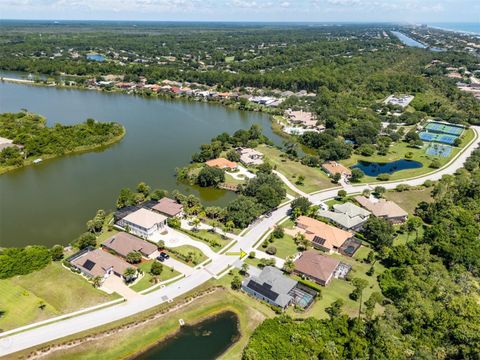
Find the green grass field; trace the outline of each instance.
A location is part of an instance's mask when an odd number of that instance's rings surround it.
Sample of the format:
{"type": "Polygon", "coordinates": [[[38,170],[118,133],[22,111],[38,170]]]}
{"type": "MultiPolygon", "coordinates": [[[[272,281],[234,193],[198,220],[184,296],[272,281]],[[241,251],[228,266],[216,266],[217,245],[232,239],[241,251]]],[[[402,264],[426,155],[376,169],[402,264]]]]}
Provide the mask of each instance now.
{"type": "Polygon", "coordinates": [[[71,312],[113,300],[119,297],[115,294],[109,295],[96,289],[82,277],[66,269],[59,263],[55,262],[50,264],[45,268],[27,275],[18,276],[0,281],[0,293],[1,299],[0,308],[7,313],[0,318],[0,328],[6,330],[42,320],[57,315],[71,312]],[[39,309],[40,303],[46,304],[44,310],[39,309]]]}
{"type": "Polygon", "coordinates": [[[188,265],[196,265],[206,260],[208,258],[207,257],[202,251],[195,247],[188,245],[182,245],[171,249],[175,251],[176,252],[182,254],[183,256],[187,256],[191,253],[193,254],[192,258],[194,259],[190,262],[187,262],[172,252],[169,252],[170,255],[177,260],[182,262],[188,265]]]}
{"type": "MultiPolygon", "coordinates": [[[[131,286],[132,290],[139,292],[148,288],[154,285],[151,281],[153,277],[150,273],[151,266],[156,260],[151,261],[142,263],[138,268],[144,272],[144,275],[138,282],[131,286]]],[[[168,280],[179,275],[179,272],[169,267],[162,263],[163,269],[162,273],[158,277],[160,282],[168,280]]]]}
{"type": "Polygon", "coordinates": [[[383,197],[396,203],[411,215],[413,215],[414,211],[418,204],[423,201],[428,202],[432,202],[433,199],[431,195],[431,188],[420,188],[401,192],[391,191],[386,192],[383,197]]]}
{"type": "Polygon", "coordinates": [[[264,145],[257,146],[258,151],[262,152],[272,165],[276,166],[276,170],[284,175],[300,190],[308,193],[324,189],[333,186],[333,185],[327,175],[318,168],[307,167],[299,162],[292,161],[286,158],[279,156],[283,153],[276,148],[264,145]],[[304,177],[303,185],[294,184],[300,176],[304,177]]]}

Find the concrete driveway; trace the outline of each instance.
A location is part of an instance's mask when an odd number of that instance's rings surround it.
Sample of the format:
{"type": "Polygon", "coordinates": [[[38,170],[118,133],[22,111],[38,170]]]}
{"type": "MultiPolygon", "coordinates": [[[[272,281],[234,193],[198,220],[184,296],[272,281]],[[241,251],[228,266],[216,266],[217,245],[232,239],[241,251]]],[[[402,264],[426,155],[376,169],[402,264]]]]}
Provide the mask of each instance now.
{"type": "Polygon", "coordinates": [[[117,276],[112,274],[105,280],[100,289],[106,291],[104,292],[111,293],[116,292],[121,296],[128,300],[134,299],[141,296],[141,295],[134,291],[126,285],[122,279],[117,276]]]}
{"type": "Polygon", "coordinates": [[[194,272],[194,268],[191,267],[181,262],[170,257],[170,258],[164,261],[163,264],[181,273],[186,276],[190,275],[194,272]]]}
{"type": "Polygon", "coordinates": [[[256,175],[244,167],[240,165],[238,165],[238,171],[236,172],[228,172],[227,170],[226,174],[231,176],[235,179],[239,180],[243,180],[250,179],[256,177],[256,175]]]}

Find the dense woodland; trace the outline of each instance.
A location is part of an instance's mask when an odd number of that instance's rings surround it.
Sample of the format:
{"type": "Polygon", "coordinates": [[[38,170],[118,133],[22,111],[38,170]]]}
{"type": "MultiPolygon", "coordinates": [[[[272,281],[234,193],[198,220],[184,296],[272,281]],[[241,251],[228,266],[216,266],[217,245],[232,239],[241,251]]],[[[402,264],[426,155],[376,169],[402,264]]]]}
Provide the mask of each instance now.
{"type": "Polygon", "coordinates": [[[23,165],[25,159],[31,157],[40,157],[46,155],[60,155],[78,150],[105,145],[110,143],[124,133],[123,127],[116,123],[101,123],[91,119],[87,119],[85,123],[73,125],[66,125],[56,124],[52,127],[46,126],[46,119],[38,115],[26,112],[21,112],[17,113],[8,113],[0,114],[0,136],[12,140],[14,144],[19,145],[19,147],[7,147],[0,152],[0,166],[19,166],[23,165]]]}
{"type": "Polygon", "coordinates": [[[478,359],[480,355],[480,314],[478,278],[480,274],[480,148],[471,157],[466,164],[466,169],[462,169],[454,176],[445,176],[433,189],[434,203],[420,203],[416,212],[426,222],[424,237],[404,245],[384,247],[380,252],[380,259],[387,269],[379,278],[382,295],[373,293],[371,298],[363,300],[361,317],[351,319],[342,313],[342,299],[337,300],[326,310],[330,319],[322,320],[311,318],[301,321],[295,321],[285,316],[267,320],[257,328],[243,354],[243,359],[314,359],[478,359]],[[386,309],[382,315],[374,318],[372,310],[376,302],[382,303],[386,309]]]}
{"type": "Polygon", "coordinates": [[[306,105],[304,99],[291,97],[283,106],[300,107],[309,106],[329,128],[333,129],[340,135],[347,134],[357,125],[366,122],[375,127],[385,118],[384,113],[378,113],[380,100],[393,93],[416,95],[411,110],[400,119],[414,123],[428,115],[452,122],[479,123],[480,104],[471,96],[456,89],[455,80],[444,77],[447,66],[462,66],[471,71],[480,70],[478,60],[472,55],[461,52],[433,52],[423,49],[405,48],[390,31],[399,29],[393,26],[358,25],[322,27],[258,25],[252,26],[183,24],[176,26],[157,24],[144,24],[131,28],[76,23],[55,26],[45,23],[25,25],[2,24],[0,39],[0,69],[58,76],[62,74],[75,75],[71,78],[78,81],[110,74],[125,75],[125,81],[136,81],[141,76],[145,76],[150,84],[167,79],[188,82],[196,82],[221,89],[253,87],[267,93],[273,89],[314,92],[318,95],[306,105]],[[107,59],[103,62],[86,61],[85,55],[91,52],[103,54],[107,59]],[[429,66],[433,60],[441,61],[439,66],[429,66]]]}

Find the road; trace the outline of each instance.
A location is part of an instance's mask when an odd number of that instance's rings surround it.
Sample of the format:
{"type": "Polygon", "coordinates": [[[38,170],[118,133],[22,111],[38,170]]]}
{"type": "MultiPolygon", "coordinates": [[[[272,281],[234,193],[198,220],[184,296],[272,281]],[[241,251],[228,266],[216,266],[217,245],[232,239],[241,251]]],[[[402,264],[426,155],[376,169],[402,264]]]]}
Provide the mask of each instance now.
{"type": "MultiPolygon", "coordinates": [[[[52,323],[0,338],[0,356],[9,354],[107,324],[141,312],[171,300],[186,293],[203,284],[209,280],[224,272],[236,262],[238,267],[238,257],[219,254],[207,267],[197,267],[194,273],[170,285],[132,300],[77,316],[52,323]]],[[[475,138],[458,156],[441,169],[426,175],[406,180],[395,181],[381,184],[385,188],[392,189],[401,184],[415,186],[423,184],[427,180],[438,180],[445,175],[454,174],[456,170],[462,167],[465,161],[480,144],[480,127],[471,127],[475,132],[475,138]]],[[[285,204],[272,212],[270,217],[262,217],[245,232],[228,252],[252,251],[256,242],[261,238],[264,233],[287,215],[289,205],[285,204]]],[[[313,203],[317,203],[335,197],[339,188],[323,190],[308,196],[313,203]]],[[[358,193],[372,186],[366,184],[349,185],[344,188],[348,194],[358,193]]]]}

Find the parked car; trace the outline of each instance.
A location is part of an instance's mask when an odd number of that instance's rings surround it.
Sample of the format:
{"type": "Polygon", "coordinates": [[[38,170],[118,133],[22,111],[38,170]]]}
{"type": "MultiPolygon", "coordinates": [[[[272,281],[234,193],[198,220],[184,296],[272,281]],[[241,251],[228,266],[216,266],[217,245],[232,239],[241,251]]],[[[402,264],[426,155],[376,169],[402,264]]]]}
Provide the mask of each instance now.
{"type": "Polygon", "coordinates": [[[167,253],[163,252],[161,252],[159,256],[163,258],[164,259],[169,259],[170,257],[167,253]]]}
{"type": "Polygon", "coordinates": [[[159,255],[156,259],[161,262],[163,262],[167,259],[164,257],[160,256],[159,255]]]}

